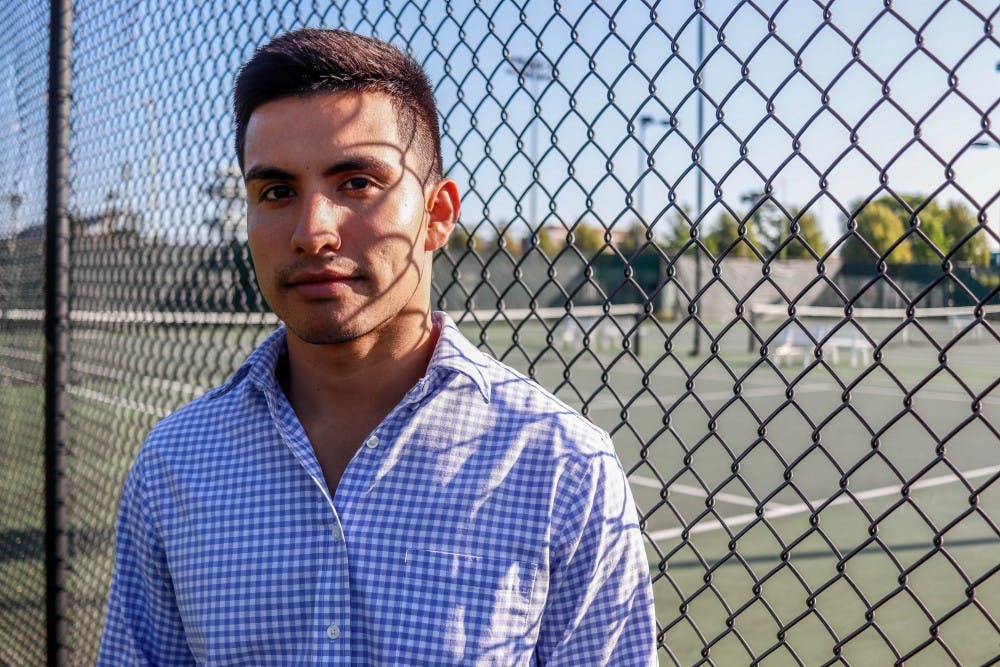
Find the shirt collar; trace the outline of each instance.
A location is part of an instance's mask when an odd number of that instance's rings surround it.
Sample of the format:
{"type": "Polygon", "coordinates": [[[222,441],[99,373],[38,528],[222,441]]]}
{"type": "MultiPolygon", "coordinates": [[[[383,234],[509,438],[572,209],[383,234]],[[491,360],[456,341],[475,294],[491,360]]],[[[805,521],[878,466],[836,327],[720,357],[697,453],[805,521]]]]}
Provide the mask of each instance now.
{"type": "Polygon", "coordinates": [[[447,313],[435,310],[432,314],[432,321],[435,327],[440,333],[437,345],[428,366],[428,377],[442,369],[462,374],[469,378],[479,391],[485,402],[489,403],[491,396],[490,385],[486,378],[487,356],[467,340],[447,313]]]}
{"type": "Polygon", "coordinates": [[[246,380],[248,384],[264,392],[274,392],[278,385],[275,373],[278,360],[287,352],[287,342],[285,326],[282,324],[256,348],[233,375],[225,382],[207,394],[207,398],[215,398],[225,394],[246,380]]]}
{"type": "MultiPolygon", "coordinates": [[[[488,365],[485,355],[467,340],[447,313],[435,310],[432,314],[432,324],[441,333],[424,377],[430,378],[444,372],[452,372],[462,374],[471,380],[486,402],[490,402],[491,392],[485,371],[488,365]]],[[[222,395],[246,378],[251,385],[264,392],[274,392],[278,386],[275,371],[280,357],[287,353],[287,336],[285,326],[281,326],[256,348],[232,377],[209,395],[222,395]]]]}

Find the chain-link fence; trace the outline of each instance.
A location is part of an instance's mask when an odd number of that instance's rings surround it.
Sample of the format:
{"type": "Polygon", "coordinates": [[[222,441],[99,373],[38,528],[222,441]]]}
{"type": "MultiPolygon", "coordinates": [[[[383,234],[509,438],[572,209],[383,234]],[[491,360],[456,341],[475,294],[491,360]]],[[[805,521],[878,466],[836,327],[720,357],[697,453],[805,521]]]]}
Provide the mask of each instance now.
{"type": "Polygon", "coordinates": [[[256,291],[244,236],[244,195],[234,156],[228,108],[232,76],[256,46],[280,31],[306,25],[344,27],[386,38],[415,54],[437,85],[447,170],[464,191],[462,225],[435,263],[435,297],[474,341],[539,381],[612,433],[637,498],[654,582],[661,664],[991,665],[1000,652],[1000,395],[997,391],[1000,137],[996,131],[1000,69],[996,3],[988,0],[621,2],[290,2],[276,4],[77,1],[73,10],[68,180],[52,183],[52,105],[47,4],[13,4],[0,18],[0,66],[8,83],[0,97],[0,414],[4,425],[0,517],[0,664],[33,665],[46,660],[45,630],[57,631],[62,662],[89,665],[96,653],[112,559],[115,510],[121,482],[142,439],[155,420],[224,379],[275,323],[256,291]],[[70,255],[67,350],[54,346],[45,326],[45,243],[68,240],[70,255]],[[68,238],[54,239],[45,204],[51,188],[67,197],[68,238]],[[52,584],[59,584],[58,604],[46,605],[46,561],[52,584]],[[61,508],[60,523],[46,516],[46,488],[61,508]],[[47,422],[43,404],[58,398],[66,408],[47,422]],[[44,379],[53,363],[68,375],[64,385],[44,379]],[[64,541],[45,541],[46,520],[64,541]]]}

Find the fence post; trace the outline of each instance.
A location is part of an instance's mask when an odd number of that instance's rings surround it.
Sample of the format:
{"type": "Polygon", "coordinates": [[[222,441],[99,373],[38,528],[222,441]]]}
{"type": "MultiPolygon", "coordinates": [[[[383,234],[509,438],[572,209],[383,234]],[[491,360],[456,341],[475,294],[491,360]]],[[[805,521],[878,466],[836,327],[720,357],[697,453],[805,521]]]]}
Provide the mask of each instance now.
{"type": "Polygon", "coordinates": [[[50,666],[66,664],[65,627],[65,578],[68,543],[65,522],[64,454],[69,304],[70,227],[68,217],[68,174],[70,127],[70,104],[72,0],[51,0],[47,155],[45,329],[45,540],[47,661],[50,666]]]}

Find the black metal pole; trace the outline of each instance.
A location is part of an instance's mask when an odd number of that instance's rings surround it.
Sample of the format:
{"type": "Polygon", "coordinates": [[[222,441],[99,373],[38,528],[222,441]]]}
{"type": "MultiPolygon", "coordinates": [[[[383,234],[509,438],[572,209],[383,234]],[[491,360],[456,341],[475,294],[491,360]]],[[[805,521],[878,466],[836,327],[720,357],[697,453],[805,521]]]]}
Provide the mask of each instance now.
{"type": "Polygon", "coordinates": [[[66,664],[65,623],[65,577],[68,548],[65,521],[64,457],[69,306],[69,254],[70,228],[67,211],[68,187],[72,7],[71,0],[52,0],[51,5],[48,116],[45,300],[45,541],[47,661],[50,666],[66,664]]]}

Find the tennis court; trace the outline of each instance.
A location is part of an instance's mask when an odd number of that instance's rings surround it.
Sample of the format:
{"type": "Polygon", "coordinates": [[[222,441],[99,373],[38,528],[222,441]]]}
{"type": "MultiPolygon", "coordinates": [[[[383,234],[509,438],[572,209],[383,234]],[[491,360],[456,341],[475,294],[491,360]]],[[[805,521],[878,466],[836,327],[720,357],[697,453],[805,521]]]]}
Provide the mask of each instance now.
{"type": "MultiPolygon", "coordinates": [[[[998,438],[990,425],[1000,421],[996,371],[984,360],[999,349],[988,326],[968,327],[960,339],[946,318],[928,318],[906,339],[887,322],[863,321],[863,330],[881,344],[881,365],[856,364],[846,355],[833,364],[774,359],[749,348],[747,327],[702,331],[702,354],[692,357],[692,326],[647,318],[636,328],[638,311],[627,307],[608,317],[583,309],[570,318],[554,313],[465,314],[460,325],[469,337],[538,381],[611,433],[630,478],[646,534],[663,642],[678,664],[742,664],[764,655],[763,664],[817,664],[838,653],[854,664],[889,664],[933,641],[915,664],[947,664],[949,650],[962,665],[984,663],[1000,650],[989,610],[1000,606],[1000,584],[989,579],[1000,561],[1000,537],[991,516],[1000,515],[998,438]],[[938,348],[951,340],[944,365],[938,348]]],[[[175,313],[156,326],[133,332],[131,322],[77,328],[71,388],[73,437],[110,442],[106,457],[70,461],[69,477],[80,492],[120,483],[130,462],[119,450],[136,447],[156,418],[220,381],[273,326],[270,316],[245,316],[239,324],[187,323],[175,313]],[[110,370],[102,350],[116,350],[127,363],[110,370]],[[176,359],[177,341],[195,339],[204,345],[186,345],[185,360],[176,359]],[[227,358],[204,362],[223,349],[227,358]]],[[[77,512],[70,517],[79,566],[106,578],[114,515],[77,512]]],[[[5,391],[42,395],[30,374],[41,365],[35,337],[11,329],[3,333],[5,391]]],[[[24,604],[13,619],[40,614],[40,567],[30,561],[3,564],[6,579],[20,581],[24,604]]],[[[82,594],[70,602],[98,623],[104,601],[82,594]]],[[[5,514],[4,529],[31,533],[38,518],[5,514]]],[[[757,324],[764,339],[782,325],[757,324]]]]}
{"type": "Polygon", "coordinates": [[[433,295],[474,342],[530,376],[612,433],[639,506],[657,600],[660,662],[669,665],[1000,665],[1000,570],[999,233],[996,0],[919,0],[912,2],[697,2],[684,6],[645,2],[291,2],[266,13],[247,3],[82,3],[12,4],[0,24],[12,87],[1,106],[0,149],[7,176],[0,193],[0,416],[6,435],[0,487],[0,665],[94,662],[111,566],[115,503],[132,456],[155,421],[224,379],[275,325],[261,309],[245,238],[245,200],[232,150],[231,77],[253,48],[278,32],[306,26],[338,27],[390,39],[426,67],[439,106],[443,166],[463,191],[461,224],[434,264],[433,295]],[[68,545],[43,542],[46,521],[68,545]],[[46,494],[45,468],[66,487],[46,494]]]}
{"type": "MultiPolygon", "coordinates": [[[[545,330],[521,326],[519,346],[505,349],[508,360],[532,360],[539,380],[612,433],[631,480],[647,534],[663,640],[678,664],[694,664],[706,657],[718,664],[744,664],[760,656],[765,664],[820,664],[831,655],[842,655],[852,664],[890,664],[933,641],[914,664],[979,664],[995,657],[1000,649],[989,610],[1000,604],[1000,586],[988,579],[1000,561],[1000,535],[991,517],[1000,512],[998,437],[993,428],[1000,415],[994,359],[1000,345],[987,325],[952,321],[945,314],[925,317],[905,328],[892,319],[861,319],[861,329],[881,346],[879,366],[842,355],[838,363],[820,364],[780,361],[747,349],[748,329],[740,326],[725,332],[703,332],[704,353],[691,357],[692,330],[667,322],[642,324],[639,355],[602,347],[597,326],[582,318],[593,351],[542,349],[545,330]]],[[[758,324],[760,337],[779,333],[758,324]]],[[[802,316],[799,324],[823,326],[802,316]]]]}

